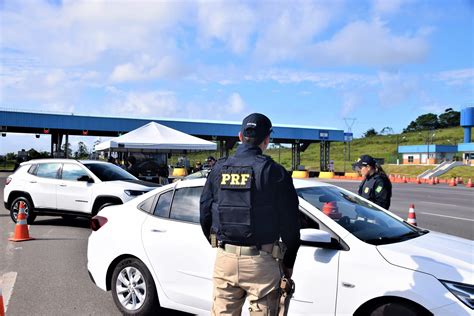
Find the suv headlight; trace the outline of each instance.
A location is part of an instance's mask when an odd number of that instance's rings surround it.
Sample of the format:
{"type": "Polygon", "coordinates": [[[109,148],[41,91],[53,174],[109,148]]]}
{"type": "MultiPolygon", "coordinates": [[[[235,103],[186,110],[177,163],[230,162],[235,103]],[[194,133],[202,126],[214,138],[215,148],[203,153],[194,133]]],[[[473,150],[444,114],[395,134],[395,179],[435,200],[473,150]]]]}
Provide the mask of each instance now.
{"type": "Polygon", "coordinates": [[[440,280],[447,289],[455,296],[471,309],[474,309],[474,285],[465,284],[453,282],[448,281],[440,280]]]}
{"type": "Polygon", "coordinates": [[[138,196],[146,193],[149,191],[135,190],[124,190],[125,193],[129,196],[138,196]]]}

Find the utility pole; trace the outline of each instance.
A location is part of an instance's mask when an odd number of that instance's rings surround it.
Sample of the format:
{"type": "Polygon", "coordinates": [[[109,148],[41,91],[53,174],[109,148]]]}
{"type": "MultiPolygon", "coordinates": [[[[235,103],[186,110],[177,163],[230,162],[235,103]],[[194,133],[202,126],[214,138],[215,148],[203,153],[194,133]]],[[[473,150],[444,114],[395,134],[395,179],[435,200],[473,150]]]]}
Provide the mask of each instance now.
{"type": "MultiPolygon", "coordinates": [[[[347,131],[348,133],[352,133],[352,127],[354,124],[356,120],[356,118],[344,118],[345,123],[347,127],[347,131]]],[[[349,141],[348,144],[348,160],[351,161],[350,151],[350,147],[351,141],[349,141]]],[[[345,141],[345,145],[346,147],[346,143],[345,141]]],[[[343,159],[346,160],[346,158],[343,159]]],[[[344,168],[345,170],[345,165],[344,168]]]]}

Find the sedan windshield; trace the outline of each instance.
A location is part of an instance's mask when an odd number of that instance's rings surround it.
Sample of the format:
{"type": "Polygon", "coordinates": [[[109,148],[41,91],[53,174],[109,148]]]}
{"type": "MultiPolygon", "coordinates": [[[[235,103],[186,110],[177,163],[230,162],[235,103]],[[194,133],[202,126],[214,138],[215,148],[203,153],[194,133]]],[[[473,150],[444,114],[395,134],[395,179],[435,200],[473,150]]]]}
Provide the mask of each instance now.
{"type": "Polygon", "coordinates": [[[134,176],[117,166],[113,164],[107,163],[84,163],[84,165],[102,181],[108,181],[123,180],[127,181],[132,180],[138,180],[134,176]]]}
{"type": "Polygon", "coordinates": [[[302,198],[325,214],[354,235],[361,240],[371,244],[378,245],[398,242],[417,237],[427,232],[419,229],[405,222],[399,220],[380,210],[373,205],[364,201],[356,195],[347,193],[335,187],[309,187],[305,188],[297,189],[298,196],[302,198]]]}

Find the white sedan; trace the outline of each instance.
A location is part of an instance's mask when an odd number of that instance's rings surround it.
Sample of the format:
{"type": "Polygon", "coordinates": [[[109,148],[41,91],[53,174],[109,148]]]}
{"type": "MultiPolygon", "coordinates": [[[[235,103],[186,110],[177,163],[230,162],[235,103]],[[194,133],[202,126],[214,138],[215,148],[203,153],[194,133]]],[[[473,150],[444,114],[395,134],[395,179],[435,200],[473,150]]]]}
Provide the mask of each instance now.
{"type": "MultiPolygon", "coordinates": [[[[298,252],[293,278],[297,287],[290,306],[289,315],[473,315],[474,302],[473,241],[413,227],[397,216],[342,188],[310,180],[293,180],[299,196],[302,244],[298,252]]],[[[125,204],[106,208],[90,221],[93,231],[89,238],[88,249],[88,269],[94,284],[106,291],[111,290],[113,298],[119,310],[125,314],[159,314],[158,306],[208,316],[212,301],[212,275],[215,253],[204,236],[199,223],[199,199],[206,179],[191,179],[177,182],[152,191],[125,204]]]]}

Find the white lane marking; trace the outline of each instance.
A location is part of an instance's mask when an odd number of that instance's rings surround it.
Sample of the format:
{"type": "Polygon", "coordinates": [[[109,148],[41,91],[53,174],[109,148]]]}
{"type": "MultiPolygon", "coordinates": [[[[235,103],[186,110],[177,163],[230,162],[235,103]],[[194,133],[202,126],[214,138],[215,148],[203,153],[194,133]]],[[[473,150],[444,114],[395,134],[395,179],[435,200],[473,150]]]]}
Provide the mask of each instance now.
{"type": "Polygon", "coordinates": [[[461,206],[460,206],[453,204],[440,203],[436,202],[424,201],[419,201],[418,204],[423,203],[437,205],[451,207],[455,206],[458,207],[463,207],[461,206]]]}
{"type": "Polygon", "coordinates": [[[438,214],[423,212],[421,212],[419,213],[429,215],[436,216],[450,218],[462,220],[470,221],[474,222],[474,219],[471,219],[459,217],[450,216],[438,214]]]}
{"type": "Polygon", "coordinates": [[[3,274],[3,275],[1,279],[0,286],[2,286],[3,291],[4,305],[5,313],[7,312],[9,301],[11,297],[13,290],[14,285],[16,281],[17,273],[18,272],[10,272],[3,274]]]}

